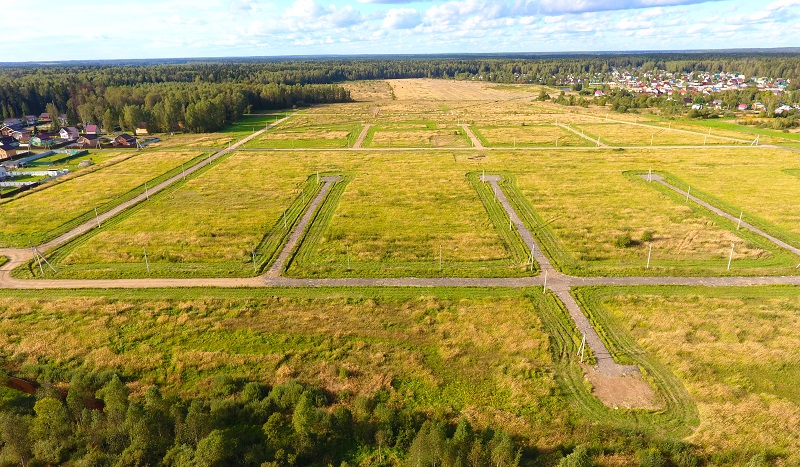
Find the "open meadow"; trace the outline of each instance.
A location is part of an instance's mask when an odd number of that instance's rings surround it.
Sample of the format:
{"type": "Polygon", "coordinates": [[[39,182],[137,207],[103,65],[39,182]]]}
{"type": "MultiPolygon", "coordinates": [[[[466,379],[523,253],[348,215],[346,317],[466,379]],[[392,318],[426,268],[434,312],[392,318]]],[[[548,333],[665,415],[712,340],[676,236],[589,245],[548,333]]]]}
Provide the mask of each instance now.
{"type": "Polygon", "coordinates": [[[352,408],[360,396],[381,395],[382,399],[446,419],[464,416],[478,429],[500,426],[521,441],[528,454],[550,466],[577,444],[611,447],[598,461],[634,463],[636,451],[650,445],[675,449],[694,421],[672,411],[617,410],[606,408],[590,395],[579,366],[572,357],[576,344],[570,322],[551,297],[508,290],[466,290],[436,289],[421,293],[407,289],[365,289],[163,290],[114,291],[113,298],[105,291],[53,291],[45,293],[3,292],[0,296],[0,342],[4,367],[32,379],[46,373],[56,379],[79,369],[96,373],[112,371],[124,377],[133,396],[141,396],[155,383],[165,394],[193,398],[204,398],[222,374],[232,381],[250,381],[272,386],[296,379],[322,388],[333,402],[352,408]],[[625,435],[633,430],[642,436],[634,443],[625,435]]]}
{"type": "Polygon", "coordinates": [[[800,370],[797,363],[800,340],[800,291],[795,287],[731,288],[631,288],[578,289],[578,295],[587,306],[587,313],[611,336],[608,340],[621,361],[630,361],[627,356],[644,352],[672,371],[686,387],[698,406],[701,423],[689,441],[708,448],[716,465],[744,465],[753,455],[763,452],[781,459],[784,465],[796,465],[800,460],[800,442],[797,434],[800,430],[800,390],[796,383],[800,370]]]}
{"type": "Polygon", "coordinates": [[[224,159],[167,192],[161,193],[89,234],[65,245],[51,259],[59,267],[61,276],[87,278],[145,276],[165,277],[251,275],[255,273],[252,253],[256,250],[256,263],[260,264],[275,254],[282,241],[271,241],[269,233],[287,233],[301,209],[316,193],[315,179],[308,171],[307,159],[276,161],[260,153],[238,152],[224,159]],[[285,229],[282,216],[285,210],[290,217],[285,229]],[[294,201],[299,199],[298,207],[290,211],[294,201]],[[149,264],[144,259],[145,250],[149,264]]]}
{"type": "MultiPolygon", "coordinates": [[[[58,235],[94,216],[95,208],[101,213],[120,203],[127,194],[139,194],[144,191],[144,182],[153,181],[163,174],[180,166],[201,155],[199,151],[144,151],[128,150],[87,169],[65,177],[0,203],[0,246],[28,246],[28,241],[38,244],[58,235]]],[[[107,157],[104,151],[101,156],[107,157]]]]}

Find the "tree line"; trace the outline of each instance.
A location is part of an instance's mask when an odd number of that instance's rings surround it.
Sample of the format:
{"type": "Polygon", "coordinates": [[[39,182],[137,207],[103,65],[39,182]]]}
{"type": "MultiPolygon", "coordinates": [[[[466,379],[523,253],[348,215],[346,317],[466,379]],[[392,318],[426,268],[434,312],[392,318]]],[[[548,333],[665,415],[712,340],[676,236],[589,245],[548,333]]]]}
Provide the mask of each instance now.
{"type": "Polygon", "coordinates": [[[292,381],[269,388],[256,383],[238,384],[222,374],[214,379],[207,398],[187,400],[162,395],[157,387],[150,387],[142,397],[132,397],[128,388],[119,377],[78,372],[73,376],[66,399],[50,388],[41,389],[36,398],[0,398],[0,465],[74,465],[255,466],[330,465],[345,466],[358,463],[366,465],[468,465],[505,467],[519,465],[523,452],[512,437],[502,430],[477,430],[463,417],[453,422],[411,409],[391,400],[387,392],[357,397],[350,407],[333,401],[334,397],[315,387],[292,381]],[[86,407],[95,396],[102,400],[103,410],[92,410],[86,407]]]}
{"type": "Polygon", "coordinates": [[[167,61],[137,62],[131,66],[118,63],[89,63],[49,66],[29,66],[21,65],[0,67],[0,112],[4,118],[43,113],[48,105],[68,115],[70,122],[92,122],[132,129],[140,121],[145,121],[157,131],[173,131],[182,127],[189,131],[213,131],[234,120],[248,109],[270,109],[349,100],[349,92],[336,84],[349,81],[402,78],[435,78],[480,80],[504,83],[523,82],[555,85],[567,78],[606,79],[614,68],[644,71],[663,70],[674,72],[731,72],[754,76],[779,77],[793,79],[792,87],[796,87],[800,76],[800,56],[787,53],[752,54],[742,53],[663,53],[652,54],[542,56],[537,55],[337,58],[305,59],[251,59],[196,61],[167,61]]]}

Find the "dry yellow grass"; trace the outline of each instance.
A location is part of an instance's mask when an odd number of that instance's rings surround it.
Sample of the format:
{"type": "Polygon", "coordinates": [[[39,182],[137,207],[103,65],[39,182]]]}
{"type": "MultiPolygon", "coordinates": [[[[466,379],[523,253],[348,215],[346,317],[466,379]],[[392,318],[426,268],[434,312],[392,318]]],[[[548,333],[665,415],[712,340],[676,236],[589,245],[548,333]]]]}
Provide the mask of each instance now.
{"type": "Polygon", "coordinates": [[[491,83],[467,81],[459,81],[424,79],[400,79],[387,81],[391,86],[397,101],[449,101],[453,102],[474,101],[494,101],[511,99],[520,97],[519,93],[510,91],[506,88],[501,88],[491,83]]]}
{"type": "Polygon", "coordinates": [[[702,423],[690,440],[712,452],[725,451],[740,453],[741,457],[729,459],[729,463],[745,462],[752,454],[765,450],[786,455],[785,465],[794,465],[800,461],[800,394],[796,381],[800,373],[797,363],[800,344],[800,293],[790,287],[750,291],[746,289],[670,291],[630,292],[619,295],[610,295],[604,302],[605,307],[633,336],[642,347],[670,368],[682,380],[697,403],[702,423]]]}
{"type": "Polygon", "coordinates": [[[195,151],[143,151],[118,163],[82,176],[72,178],[64,182],[28,195],[0,204],[0,244],[4,243],[3,236],[17,237],[27,235],[40,235],[55,229],[64,223],[103,204],[108,202],[151,179],[201,154],[195,151]]]}
{"type": "Polygon", "coordinates": [[[435,148],[442,147],[469,147],[471,143],[456,129],[443,129],[427,130],[391,131],[376,131],[371,142],[370,147],[420,148],[429,147],[435,148]]]}
{"type": "Polygon", "coordinates": [[[602,142],[617,145],[651,145],[678,145],[717,145],[722,144],[727,145],[738,144],[730,140],[711,136],[672,130],[667,128],[653,128],[642,125],[634,125],[614,123],[589,123],[575,126],[576,131],[584,132],[592,138],[600,137],[602,142]]]}
{"type": "Polygon", "coordinates": [[[143,263],[143,247],[147,247],[150,261],[177,263],[209,263],[233,261],[247,261],[251,250],[271,228],[298,193],[309,174],[304,163],[290,159],[277,160],[256,153],[241,152],[233,155],[212,170],[187,182],[177,190],[152,201],[118,224],[103,231],[70,252],[64,260],[64,264],[143,263]]]}
{"type": "Polygon", "coordinates": [[[556,147],[557,143],[559,147],[580,146],[587,146],[588,142],[584,139],[568,131],[554,125],[525,125],[527,126],[507,127],[496,127],[472,128],[473,132],[483,137],[490,146],[522,146],[526,145],[539,146],[549,146],[556,147]]]}

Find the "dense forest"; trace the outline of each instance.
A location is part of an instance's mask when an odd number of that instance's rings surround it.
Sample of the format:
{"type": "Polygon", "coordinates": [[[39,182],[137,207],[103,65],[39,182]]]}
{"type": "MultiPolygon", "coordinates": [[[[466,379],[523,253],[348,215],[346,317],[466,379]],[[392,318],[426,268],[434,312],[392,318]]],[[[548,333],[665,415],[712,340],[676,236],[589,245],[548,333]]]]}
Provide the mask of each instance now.
{"type": "Polygon", "coordinates": [[[555,85],[567,77],[601,79],[617,68],[644,70],[727,72],[794,79],[795,88],[800,76],[800,55],[784,53],[757,54],[731,53],[704,54],[688,53],[665,53],[660,54],[543,56],[387,57],[299,59],[199,60],[139,62],[134,64],[82,62],[44,66],[9,65],[0,68],[0,112],[4,118],[54,111],[66,113],[69,121],[100,123],[106,128],[117,126],[131,130],[140,122],[147,122],[152,131],[215,131],[232,122],[249,110],[277,109],[320,103],[349,101],[349,92],[336,84],[348,81],[400,78],[476,79],[502,83],[523,82],[555,85]]]}

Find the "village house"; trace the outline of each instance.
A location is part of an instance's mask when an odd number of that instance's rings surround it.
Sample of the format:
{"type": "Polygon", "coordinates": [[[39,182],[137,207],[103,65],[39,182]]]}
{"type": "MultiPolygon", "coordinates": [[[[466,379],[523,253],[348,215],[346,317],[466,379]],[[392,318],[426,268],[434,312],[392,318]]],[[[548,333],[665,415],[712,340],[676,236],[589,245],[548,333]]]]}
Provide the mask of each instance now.
{"type": "Polygon", "coordinates": [[[30,141],[31,137],[31,132],[28,130],[17,130],[12,133],[11,136],[19,142],[22,143],[26,143],[30,141]]]}
{"type": "Polygon", "coordinates": [[[136,138],[126,133],[119,134],[114,140],[114,146],[132,147],[136,146],[136,138]]]}
{"type": "Polygon", "coordinates": [[[41,123],[50,123],[52,122],[52,118],[49,113],[41,113],[38,118],[40,124],[41,123]]]}
{"type": "Polygon", "coordinates": [[[147,123],[145,122],[139,122],[136,129],[135,130],[135,135],[138,136],[146,136],[150,133],[148,133],[147,123]]]}
{"type": "Polygon", "coordinates": [[[98,135],[94,134],[86,134],[79,137],[76,142],[76,145],[82,149],[95,148],[100,146],[100,139],[98,135]]]}
{"type": "Polygon", "coordinates": [[[1,137],[0,138],[0,145],[4,145],[14,147],[16,148],[19,147],[19,141],[14,138],[12,137],[14,136],[3,136],[1,137]]]}
{"type": "Polygon", "coordinates": [[[16,148],[8,145],[0,145],[0,160],[10,159],[11,158],[16,156],[16,148]]]}
{"type": "Polygon", "coordinates": [[[39,118],[34,115],[26,115],[24,118],[25,122],[26,120],[27,125],[34,125],[38,124],[38,119],[39,118]]]}
{"type": "Polygon", "coordinates": [[[55,142],[52,137],[52,136],[45,132],[42,132],[35,136],[31,136],[30,143],[32,146],[43,147],[47,147],[52,146],[55,142]]]}
{"type": "Polygon", "coordinates": [[[95,135],[99,134],[99,129],[97,125],[92,124],[88,124],[85,129],[85,134],[90,135],[95,135]]]}
{"type": "Polygon", "coordinates": [[[737,108],[738,108],[739,111],[745,111],[747,110],[749,106],[748,105],[744,103],[740,103],[737,108]]]}
{"type": "Polygon", "coordinates": [[[72,141],[77,140],[80,135],[76,127],[64,127],[59,132],[59,137],[64,140],[72,141]]]}

